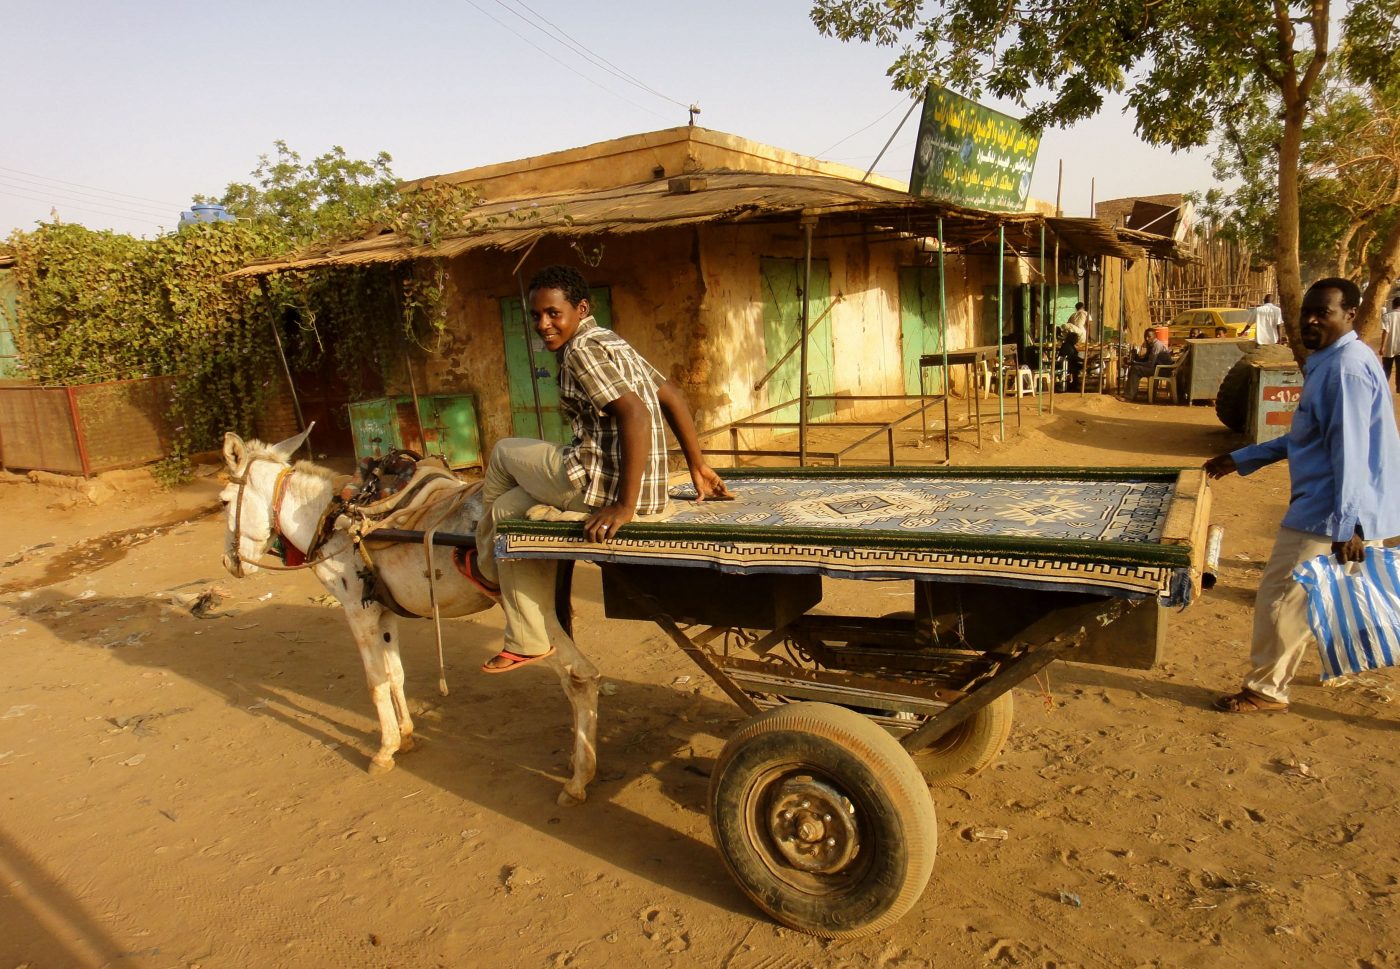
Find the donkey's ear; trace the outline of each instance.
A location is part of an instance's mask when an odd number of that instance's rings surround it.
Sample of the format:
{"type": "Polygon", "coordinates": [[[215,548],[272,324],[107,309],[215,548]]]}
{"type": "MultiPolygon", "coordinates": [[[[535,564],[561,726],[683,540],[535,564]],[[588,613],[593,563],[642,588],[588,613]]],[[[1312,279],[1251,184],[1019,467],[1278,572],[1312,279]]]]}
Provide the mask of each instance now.
{"type": "Polygon", "coordinates": [[[271,450],[288,463],[293,454],[304,444],[315,425],[313,420],[304,431],[297,435],[272,446],[271,450]]]}
{"type": "Polygon", "coordinates": [[[223,449],[223,455],[230,471],[236,471],[241,464],[245,455],[245,446],[243,440],[235,433],[230,431],[225,434],[223,449]]]}

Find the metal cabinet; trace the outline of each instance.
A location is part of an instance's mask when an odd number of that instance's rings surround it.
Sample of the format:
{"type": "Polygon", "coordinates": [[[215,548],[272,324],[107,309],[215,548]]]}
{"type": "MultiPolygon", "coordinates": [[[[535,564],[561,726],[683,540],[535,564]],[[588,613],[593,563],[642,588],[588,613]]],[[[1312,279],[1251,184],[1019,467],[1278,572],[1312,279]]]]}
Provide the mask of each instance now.
{"type": "Polygon", "coordinates": [[[400,395],[350,403],[348,408],[357,461],[369,457],[378,457],[395,448],[412,450],[422,454],[440,456],[453,469],[483,466],[476,398],[470,394],[419,396],[420,413],[415,413],[414,400],[410,395],[400,395]]]}
{"type": "Polygon", "coordinates": [[[1296,364],[1265,364],[1255,366],[1251,397],[1249,426],[1253,442],[1259,443],[1283,436],[1288,433],[1301,396],[1304,374],[1296,364]]]}

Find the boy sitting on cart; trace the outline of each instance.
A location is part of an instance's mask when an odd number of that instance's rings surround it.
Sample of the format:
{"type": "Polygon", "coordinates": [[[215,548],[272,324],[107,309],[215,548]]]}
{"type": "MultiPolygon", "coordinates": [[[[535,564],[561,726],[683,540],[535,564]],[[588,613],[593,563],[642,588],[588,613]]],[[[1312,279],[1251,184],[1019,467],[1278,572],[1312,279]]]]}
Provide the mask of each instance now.
{"type": "Polygon", "coordinates": [[[569,446],[525,438],[504,438],[493,448],[483,486],[484,512],[478,527],[476,552],[469,558],[471,576],[487,593],[498,596],[506,616],[504,648],[481,668],[486,673],[506,672],[553,654],[545,618],[552,609],[557,562],[545,560],[495,560],[493,545],[498,521],[523,517],[529,508],[540,503],[588,515],[582,526],[588,542],[605,542],[630,521],[661,518],[667,514],[667,460],[665,426],[669,425],[680,444],[699,498],[726,496],[725,484],[703,459],[689,409],[680,391],[621,337],[596,323],[590,312],[588,283],[576,268],[553,265],[537,273],[529,283],[527,312],[546,348],[556,353],[560,404],[574,436],[569,446]]]}

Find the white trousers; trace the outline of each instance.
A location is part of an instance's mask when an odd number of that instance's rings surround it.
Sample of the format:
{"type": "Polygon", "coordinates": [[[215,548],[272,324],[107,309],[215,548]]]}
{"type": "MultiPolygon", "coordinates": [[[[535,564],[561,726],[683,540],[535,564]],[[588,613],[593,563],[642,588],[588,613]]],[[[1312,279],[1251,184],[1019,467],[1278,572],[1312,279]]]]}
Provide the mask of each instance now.
{"type": "Polygon", "coordinates": [[[1288,702],[1288,688],[1306,651],[1314,642],[1306,617],[1306,595],[1303,586],[1290,577],[1296,565],[1333,551],[1331,537],[1280,527],[1256,595],[1250,661],[1253,668],[1243,683],[1247,689],[1278,702],[1288,702]]]}
{"type": "Polygon", "coordinates": [[[562,446],[536,439],[508,438],[495,444],[483,482],[483,515],[477,529],[478,567],[485,577],[501,586],[501,602],[506,620],[504,649],[519,655],[539,655],[549,651],[551,633],[564,634],[553,608],[558,562],[544,559],[496,560],[494,550],[497,522],[512,518],[524,518],[530,506],[546,504],[569,511],[590,512],[579,489],[570,480],[564,468],[562,446]]]}
{"type": "MultiPolygon", "coordinates": [[[[563,463],[563,447],[550,442],[523,438],[502,439],[493,449],[483,484],[483,515],[477,530],[477,564],[483,576],[501,587],[501,602],[506,620],[504,649],[526,657],[549,652],[552,635],[565,636],[554,609],[558,561],[550,559],[496,559],[494,551],[497,524],[507,519],[524,518],[530,507],[542,503],[567,511],[588,514],[595,510],[584,503],[581,490],[570,481],[563,463]]],[[[671,515],[670,503],[660,513],[636,516],[637,521],[657,521],[671,515]]]]}

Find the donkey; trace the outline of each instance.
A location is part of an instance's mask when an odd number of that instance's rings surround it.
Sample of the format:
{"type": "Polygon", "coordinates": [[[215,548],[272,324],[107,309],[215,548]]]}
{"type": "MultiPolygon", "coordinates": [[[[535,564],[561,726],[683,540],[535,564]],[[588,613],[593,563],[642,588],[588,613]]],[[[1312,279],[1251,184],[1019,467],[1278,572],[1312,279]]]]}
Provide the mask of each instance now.
{"type": "MultiPolygon", "coordinates": [[[[309,431],[272,446],[226,433],[223,449],[229,482],[220,495],[226,511],[224,566],[237,579],[256,572],[277,537],[304,552],[312,544],[323,515],[338,490],[331,471],[306,461],[290,464],[290,456],[303,444],[309,431]]],[[[375,600],[363,574],[363,561],[341,519],[326,541],[312,553],[306,565],[343,607],[360,654],[380,726],[380,746],[367,767],[372,776],[392,770],[396,753],[414,749],[413,724],[404,692],[397,615],[375,600]]],[[[457,571],[448,548],[432,547],[433,584],[431,590],[424,547],[417,543],[389,545],[372,556],[381,581],[401,608],[418,616],[433,617],[433,599],[440,617],[458,617],[483,612],[496,603],[457,571]]],[[[572,710],[574,741],[570,776],[557,799],[562,806],[582,803],[596,770],[596,730],[599,672],[552,615],[548,625],[555,652],[547,661],[556,668],[572,710]]],[[[443,531],[474,534],[483,509],[479,492],[464,503],[460,511],[439,526],[443,531]]]]}

